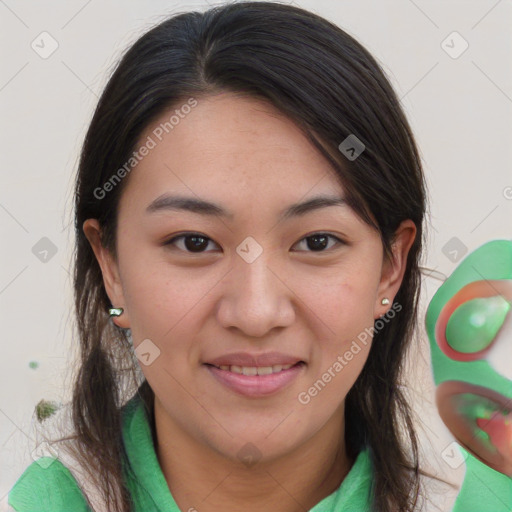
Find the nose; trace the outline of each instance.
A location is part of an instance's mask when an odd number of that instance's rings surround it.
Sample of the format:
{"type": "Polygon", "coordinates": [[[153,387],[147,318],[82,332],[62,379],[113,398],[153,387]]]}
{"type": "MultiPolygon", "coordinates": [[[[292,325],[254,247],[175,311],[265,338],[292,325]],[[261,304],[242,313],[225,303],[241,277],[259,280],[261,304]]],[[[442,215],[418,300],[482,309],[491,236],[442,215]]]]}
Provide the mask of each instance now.
{"type": "Polygon", "coordinates": [[[246,261],[236,253],[234,257],[232,270],[224,277],[222,291],[217,310],[217,320],[226,329],[238,329],[246,337],[261,338],[274,328],[290,326],[295,320],[295,310],[294,305],[296,297],[286,282],[286,277],[264,252],[252,262],[246,261]]]}

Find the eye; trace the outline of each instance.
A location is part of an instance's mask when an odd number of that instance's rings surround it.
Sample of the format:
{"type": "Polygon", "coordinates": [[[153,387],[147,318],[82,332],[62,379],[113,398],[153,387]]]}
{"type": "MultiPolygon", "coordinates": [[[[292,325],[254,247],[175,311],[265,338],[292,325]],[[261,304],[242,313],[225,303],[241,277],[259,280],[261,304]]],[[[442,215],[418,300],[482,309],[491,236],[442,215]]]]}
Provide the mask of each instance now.
{"type": "Polygon", "coordinates": [[[326,252],[324,250],[328,244],[328,240],[330,239],[335,241],[335,243],[344,244],[345,242],[339,238],[333,235],[326,233],[314,233],[303,238],[298,244],[306,242],[306,247],[312,250],[307,252],[326,252]]]}
{"type": "Polygon", "coordinates": [[[181,251],[196,253],[207,252],[202,249],[208,246],[208,241],[215,243],[211,239],[199,233],[186,233],[174,237],[164,243],[164,246],[170,246],[175,245],[178,240],[184,242],[180,248],[181,251]]]}
{"type": "MultiPolygon", "coordinates": [[[[163,246],[168,246],[177,245],[178,241],[183,242],[179,248],[180,250],[193,253],[210,252],[203,250],[208,246],[208,242],[211,242],[217,245],[213,240],[200,233],[194,233],[185,233],[174,237],[164,243],[163,246]]],[[[330,239],[336,241],[333,243],[344,244],[345,242],[336,236],[326,233],[313,233],[315,234],[309,235],[298,242],[300,244],[305,242],[307,248],[312,249],[306,252],[325,252],[325,248],[329,245],[328,240],[330,239]]],[[[332,248],[332,244],[329,248],[332,248]]]]}

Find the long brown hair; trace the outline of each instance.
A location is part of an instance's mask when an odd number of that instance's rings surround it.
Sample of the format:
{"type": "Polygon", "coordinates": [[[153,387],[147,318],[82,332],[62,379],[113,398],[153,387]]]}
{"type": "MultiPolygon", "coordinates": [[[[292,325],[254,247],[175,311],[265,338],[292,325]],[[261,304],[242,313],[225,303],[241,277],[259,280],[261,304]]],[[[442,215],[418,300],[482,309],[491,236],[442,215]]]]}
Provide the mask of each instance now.
{"type": "Polygon", "coordinates": [[[374,470],[372,488],[373,509],[384,512],[411,512],[417,504],[420,488],[418,445],[411,409],[401,389],[406,351],[412,340],[417,319],[421,280],[419,262],[424,237],[423,222],[426,209],[426,192],[421,162],[414,138],[395,92],[377,62],[362,45],[340,28],[317,15],[294,6],[260,1],[231,3],[201,12],[182,13],[168,18],[144,34],[125,53],[108,82],[95,111],[82,148],[75,190],[75,224],[74,287],[80,355],[72,402],[76,443],[113,512],[130,512],[130,496],[122,477],[122,464],[128,464],[121,434],[120,408],[135,392],[140,394],[152,419],[154,393],[143,377],[129,341],[130,332],[110,323],[107,311],[112,306],[104,288],[101,270],[81,227],[87,218],[97,218],[102,229],[102,244],[116,256],[117,207],[128,176],[100,199],[97,190],[130,158],[144,129],[165,110],[191,97],[199,99],[212,92],[235,91],[266,99],[295,122],[330,163],[354,211],[380,234],[385,254],[389,256],[394,233],[402,220],[413,219],[418,233],[408,255],[406,271],[395,301],[403,307],[395,319],[376,331],[367,363],[346,398],[346,442],[351,458],[368,447],[374,470]],[[357,159],[348,159],[338,147],[351,134],[366,145],[357,159]],[[403,428],[407,434],[404,440],[400,433],[403,428]]]}

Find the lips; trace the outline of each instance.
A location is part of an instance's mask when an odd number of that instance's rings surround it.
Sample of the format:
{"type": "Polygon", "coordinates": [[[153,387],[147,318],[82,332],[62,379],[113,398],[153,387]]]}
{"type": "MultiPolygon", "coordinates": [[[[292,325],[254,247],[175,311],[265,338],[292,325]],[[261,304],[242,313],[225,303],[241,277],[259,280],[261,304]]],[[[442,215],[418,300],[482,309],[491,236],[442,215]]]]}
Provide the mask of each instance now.
{"type": "Polygon", "coordinates": [[[237,352],[210,359],[203,364],[217,382],[240,395],[252,398],[260,398],[272,395],[285,389],[302,374],[307,364],[299,357],[277,352],[271,352],[256,354],[237,352]]]}
{"type": "Polygon", "coordinates": [[[278,372],[264,375],[246,375],[220,369],[218,367],[208,364],[204,365],[212,377],[224,387],[238,394],[250,398],[261,398],[276,394],[287,388],[297,379],[302,375],[305,370],[305,364],[301,363],[297,363],[289,368],[278,372]]]}

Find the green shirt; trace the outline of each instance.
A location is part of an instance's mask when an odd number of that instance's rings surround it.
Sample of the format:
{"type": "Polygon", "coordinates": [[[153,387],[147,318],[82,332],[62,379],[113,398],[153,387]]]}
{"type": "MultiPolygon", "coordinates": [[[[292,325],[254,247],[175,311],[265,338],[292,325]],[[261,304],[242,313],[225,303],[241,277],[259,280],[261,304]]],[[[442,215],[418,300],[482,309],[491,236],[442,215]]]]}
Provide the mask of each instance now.
{"type": "MultiPolygon", "coordinates": [[[[135,512],[181,512],[172,496],[158,461],[154,446],[148,418],[139,395],[135,395],[122,409],[123,437],[128,457],[136,479],[126,481],[132,496],[135,512]]],[[[49,457],[42,457],[30,464],[11,489],[8,499],[9,505],[19,512],[90,512],[91,510],[76,481],[68,468],[57,459],[49,457]]],[[[368,450],[360,452],[350,471],[337,490],[313,507],[310,512],[369,512],[371,476],[371,465],[368,450]]]]}
{"type": "MultiPolygon", "coordinates": [[[[139,396],[135,395],[122,409],[123,438],[130,463],[136,479],[125,479],[133,500],[135,512],[180,512],[172,496],[158,461],[154,446],[149,420],[139,396]]],[[[16,512],[92,512],[70,470],[57,459],[49,457],[42,457],[29,465],[13,486],[9,494],[8,503],[16,512]]],[[[512,508],[512,480],[470,456],[467,460],[465,479],[452,512],[510,512],[512,508]]],[[[354,464],[339,488],[312,508],[309,512],[370,512],[370,489],[372,478],[372,468],[369,452],[366,448],[359,453],[354,464]]]]}

